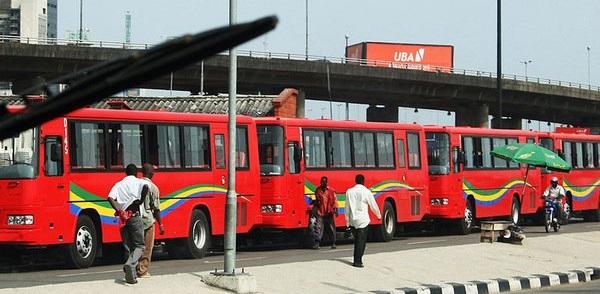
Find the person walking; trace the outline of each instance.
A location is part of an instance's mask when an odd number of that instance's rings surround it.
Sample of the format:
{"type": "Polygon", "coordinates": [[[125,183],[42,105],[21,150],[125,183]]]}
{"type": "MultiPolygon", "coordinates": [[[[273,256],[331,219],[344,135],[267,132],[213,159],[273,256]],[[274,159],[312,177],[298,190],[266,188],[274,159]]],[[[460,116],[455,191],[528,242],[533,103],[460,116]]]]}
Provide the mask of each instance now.
{"type": "Polygon", "coordinates": [[[367,208],[370,207],[371,211],[375,214],[378,219],[381,219],[381,214],[373,195],[371,191],[364,186],[365,180],[364,176],[361,174],[357,174],[355,178],[355,186],[347,190],[346,194],[345,211],[345,217],[347,225],[350,227],[354,236],[354,249],[353,266],[361,268],[364,267],[362,260],[366,246],[366,242],[368,231],[368,226],[370,222],[370,216],[367,208]]]}
{"type": "Polygon", "coordinates": [[[159,199],[160,195],[158,187],[151,180],[154,174],[154,166],[150,164],[146,163],[142,165],[142,180],[145,181],[148,186],[148,193],[143,204],[143,213],[142,220],[144,227],[144,241],[145,247],[139,260],[137,270],[137,276],[141,278],[148,278],[151,276],[148,270],[150,266],[155,236],[155,221],[158,225],[160,235],[164,235],[165,230],[161,220],[159,204],[161,203],[159,199]]]}
{"type": "Polygon", "coordinates": [[[324,175],[320,181],[320,185],[315,192],[315,201],[314,205],[318,208],[316,214],[317,218],[318,234],[316,237],[313,249],[318,249],[326,228],[330,234],[330,238],[332,242],[331,248],[336,249],[336,230],[335,219],[338,215],[338,205],[335,190],[328,186],[328,178],[324,175]]]}
{"type": "Polygon", "coordinates": [[[148,185],[142,180],[137,178],[137,167],[133,164],[128,164],[125,169],[126,177],[114,185],[110,191],[107,199],[115,211],[115,216],[119,217],[121,226],[120,231],[123,244],[125,248],[127,259],[123,267],[126,283],[131,284],[137,283],[136,268],[140,257],[144,248],[144,228],[141,216],[142,213],[140,207],[145,200],[148,190],[148,185]]]}

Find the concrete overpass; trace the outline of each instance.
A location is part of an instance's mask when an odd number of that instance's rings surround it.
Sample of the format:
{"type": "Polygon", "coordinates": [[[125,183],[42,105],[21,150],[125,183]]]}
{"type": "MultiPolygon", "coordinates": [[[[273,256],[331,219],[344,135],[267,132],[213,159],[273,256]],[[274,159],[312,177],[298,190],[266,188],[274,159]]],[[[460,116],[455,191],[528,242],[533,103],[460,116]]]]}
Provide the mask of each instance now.
{"type": "MultiPolygon", "coordinates": [[[[497,116],[498,106],[495,74],[465,71],[450,73],[375,67],[353,65],[321,59],[303,58],[281,55],[276,57],[264,54],[246,53],[238,57],[238,92],[246,94],[278,94],[285,88],[293,87],[304,92],[306,99],[381,105],[386,108],[369,108],[367,118],[371,120],[397,121],[398,106],[455,111],[457,125],[487,126],[488,113],[497,116]]],[[[520,118],[547,121],[576,126],[600,128],[600,91],[597,87],[546,80],[523,81],[523,77],[505,76],[503,80],[503,95],[502,114],[510,120],[504,127],[520,128],[520,118]]],[[[113,48],[28,44],[13,42],[0,42],[0,81],[12,82],[14,92],[18,92],[44,80],[50,80],[100,62],[140,50],[113,48]]],[[[195,64],[173,73],[172,89],[199,93],[202,83],[205,94],[227,93],[228,55],[219,55],[204,61],[203,66],[195,64]]],[[[143,84],[141,88],[162,89],[171,89],[171,75],[143,84]]]]}

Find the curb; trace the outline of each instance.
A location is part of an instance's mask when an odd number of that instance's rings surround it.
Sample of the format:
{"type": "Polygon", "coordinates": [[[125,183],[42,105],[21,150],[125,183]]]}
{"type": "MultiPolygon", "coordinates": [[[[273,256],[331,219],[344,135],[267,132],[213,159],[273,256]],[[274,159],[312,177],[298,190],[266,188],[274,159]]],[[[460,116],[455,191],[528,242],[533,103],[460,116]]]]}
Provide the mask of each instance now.
{"type": "Polygon", "coordinates": [[[588,267],[582,270],[572,270],[568,272],[555,272],[547,274],[536,274],[525,277],[513,277],[505,279],[500,278],[496,279],[480,281],[471,281],[464,283],[426,284],[416,288],[404,287],[391,290],[380,290],[370,291],[370,293],[383,294],[418,294],[422,293],[439,294],[447,293],[462,294],[482,294],[506,292],[533,289],[545,287],[584,282],[600,279],[600,267],[588,267]]]}

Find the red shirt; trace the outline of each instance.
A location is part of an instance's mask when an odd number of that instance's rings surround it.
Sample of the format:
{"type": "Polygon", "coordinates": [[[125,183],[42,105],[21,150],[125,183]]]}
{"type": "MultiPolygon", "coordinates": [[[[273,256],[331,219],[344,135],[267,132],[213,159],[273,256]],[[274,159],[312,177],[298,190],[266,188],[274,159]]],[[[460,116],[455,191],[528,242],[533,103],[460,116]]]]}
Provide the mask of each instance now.
{"type": "Polygon", "coordinates": [[[315,192],[316,200],[316,205],[318,209],[317,213],[321,216],[325,216],[329,214],[334,214],[337,208],[338,208],[337,199],[335,192],[332,188],[327,187],[324,189],[318,187],[315,192]]]}

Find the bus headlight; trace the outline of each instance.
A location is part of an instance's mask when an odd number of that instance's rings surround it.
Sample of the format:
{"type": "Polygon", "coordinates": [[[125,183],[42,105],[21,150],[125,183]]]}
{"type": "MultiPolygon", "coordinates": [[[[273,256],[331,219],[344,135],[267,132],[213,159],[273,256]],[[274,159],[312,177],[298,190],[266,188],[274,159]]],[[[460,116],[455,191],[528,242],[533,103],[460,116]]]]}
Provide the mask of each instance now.
{"type": "Polygon", "coordinates": [[[430,204],[434,206],[439,205],[448,205],[448,199],[446,198],[434,198],[430,199],[430,204]]]}
{"type": "Polygon", "coordinates": [[[33,225],[34,223],[34,216],[32,215],[8,215],[7,222],[8,225],[33,225]]]}
{"type": "Polygon", "coordinates": [[[281,213],[282,211],[282,205],[280,204],[271,204],[269,205],[262,205],[261,208],[261,212],[264,213],[281,213]]]}

